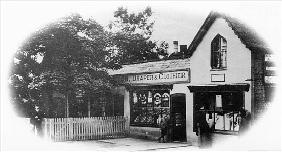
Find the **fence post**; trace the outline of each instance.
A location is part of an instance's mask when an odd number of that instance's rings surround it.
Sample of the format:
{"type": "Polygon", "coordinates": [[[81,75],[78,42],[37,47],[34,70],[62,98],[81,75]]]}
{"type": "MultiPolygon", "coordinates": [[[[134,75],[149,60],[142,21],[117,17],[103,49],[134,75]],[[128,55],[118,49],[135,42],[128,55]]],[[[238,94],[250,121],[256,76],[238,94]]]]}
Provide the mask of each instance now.
{"type": "Polygon", "coordinates": [[[51,124],[50,129],[50,133],[49,136],[50,134],[50,139],[54,141],[54,127],[55,123],[54,125],[54,119],[50,119],[50,126],[51,124]]]}
{"type": "Polygon", "coordinates": [[[47,132],[47,124],[46,120],[47,122],[46,118],[43,118],[42,125],[43,138],[46,139],[48,138],[46,138],[47,132]]]}
{"type": "Polygon", "coordinates": [[[124,126],[125,127],[124,130],[125,136],[128,136],[130,133],[130,129],[129,125],[130,123],[128,117],[127,116],[123,118],[124,126]]]}

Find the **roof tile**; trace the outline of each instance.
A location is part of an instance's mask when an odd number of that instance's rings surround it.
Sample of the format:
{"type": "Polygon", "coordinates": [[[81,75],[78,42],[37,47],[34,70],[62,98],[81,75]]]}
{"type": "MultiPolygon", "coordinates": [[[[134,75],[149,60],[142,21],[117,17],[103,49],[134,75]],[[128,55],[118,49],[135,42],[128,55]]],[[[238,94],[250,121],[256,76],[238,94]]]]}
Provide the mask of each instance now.
{"type": "Polygon", "coordinates": [[[190,63],[189,59],[178,59],[176,60],[166,60],[153,62],[149,62],[137,64],[123,65],[121,69],[115,70],[110,70],[108,71],[110,75],[117,75],[128,74],[147,73],[162,72],[169,71],[173,71],[186,69],[190,67],[190,63]]]}

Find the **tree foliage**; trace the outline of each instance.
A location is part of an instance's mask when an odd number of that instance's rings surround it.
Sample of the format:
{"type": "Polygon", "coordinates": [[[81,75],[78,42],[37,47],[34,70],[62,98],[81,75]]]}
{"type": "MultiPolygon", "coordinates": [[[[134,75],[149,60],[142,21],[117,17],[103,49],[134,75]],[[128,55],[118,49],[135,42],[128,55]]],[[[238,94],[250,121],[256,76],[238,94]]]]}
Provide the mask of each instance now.
{"type": "Polygon", "coordinates": [[[158,42],[150,40],[153,32],[154,19],[153,21],[152,16],[153,13],[150,7],[148,7],[141,12],[137,13],[129,13],[126,8],[120,7],[114,14],[115,19],[109,26],[109,27],[113,33],[112,38],[112,43],[114,47],[112,49],[112,53],[116,55],[116,61],[120,64],[126,64],[130,63],[143,62],[155,60],[160,60],[160,59],[168,56],[167,52],[168,44],[163,41],[158,44],[158,42]]]}
{"type": "Polygon", "coordinates": [[[13,102],[22,104],[27,103],[32,105],[39,104],[51,117],[52,109],[57,106],[50,104],[53,92],[59,92],[68,98],[72,99],[73,104],[75,104],[75,97],[88,98],[93,94],[108,89],[112,87],[111,78],[106,72],[106,68],[113,68],[113,65],[109,64],[106,59],[109,53],[106,49],[109,44],[108,33],[104,31],[103,27],[97,23],[92,19],[85,20],[78,13],[61,19],[37,31],[32,35],[27,40],[19,49],[15,55],[15,61],[12,66],[12,70],[10,76],[10,86],[12,90],[12,96],[13,102]]]}
{"type": "Polygon", "coordinates": [[[151,18],[153,13],[150,7],[138,13],[129,13],[126,8],[120,7],[114,14],[115,20],[109,25],[110,31],[105,31],[104,28],[92,19],[84,19],[78,14],[74,14],[60,19],[38,30],[34,33],[26,40],[15,54],[10,73],[10,78],[11,100],[18,110],[25,116],[29,116],[32,108],[37,104],[45,112],[47,117],[60,117],[65,116],[66,110],[61,107],[65,107],[68,102],[70,109],[70,116],[76,117],[79,111],[87,111],[87,107],[85,103],[93,99],[96,100],[107,101],[109,90],[113,87],[114,83],[106,71],[108,69],[117,69],[122,64],[141,62],[155,60],[159,60],[168,56],[167,52],[168,44],[163,41],[159,42],[150,40],[153,30],[154,20],[151,18]]]}

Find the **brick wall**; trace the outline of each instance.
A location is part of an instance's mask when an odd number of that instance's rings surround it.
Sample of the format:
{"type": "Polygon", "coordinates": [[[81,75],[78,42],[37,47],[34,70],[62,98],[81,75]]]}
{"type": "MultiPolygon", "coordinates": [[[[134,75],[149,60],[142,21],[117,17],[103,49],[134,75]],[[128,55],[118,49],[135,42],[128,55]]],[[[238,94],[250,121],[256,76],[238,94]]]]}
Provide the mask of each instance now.
{"type": "Polygon", "coordinates": [[[253,112],[252,110],[255,119],[259,117],[264,111],[266,107],[265,96],[264,77],[265,58],[263,53],[258,53],[259,51],[252,53],[252,70],[253,88],[253,109],[254,107],[253,112]]]}
{"type": "Polygon", "coordinates": [[[158,140],[158,139],[161,135],[160,128],[146,127],[138,127],[130,126],[130,132],[129,136],[135,138],[140,138],[154,140],[158,140]]]}

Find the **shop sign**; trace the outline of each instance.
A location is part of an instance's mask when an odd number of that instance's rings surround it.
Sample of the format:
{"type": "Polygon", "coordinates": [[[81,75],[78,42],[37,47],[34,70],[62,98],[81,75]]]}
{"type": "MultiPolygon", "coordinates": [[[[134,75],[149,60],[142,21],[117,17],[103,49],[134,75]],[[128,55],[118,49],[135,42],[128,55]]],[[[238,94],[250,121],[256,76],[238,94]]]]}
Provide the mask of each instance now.
{"type": "Polygon", "coordinates": [[[211,82],[225,82],[225,74],[211,74],[211,82]]]}
{"type": "Polygon", "coordinates": [[[189,76],[190,78],[190,74],[189,70],[185,70],[187,71],[177,71],[169,72],[157,73],[143,74],[139,74],[123,76],[122,80],[122,83],[135,84],[143,84],[160,83],[177,82],[188,82],[190,81],[189,76]]]}

